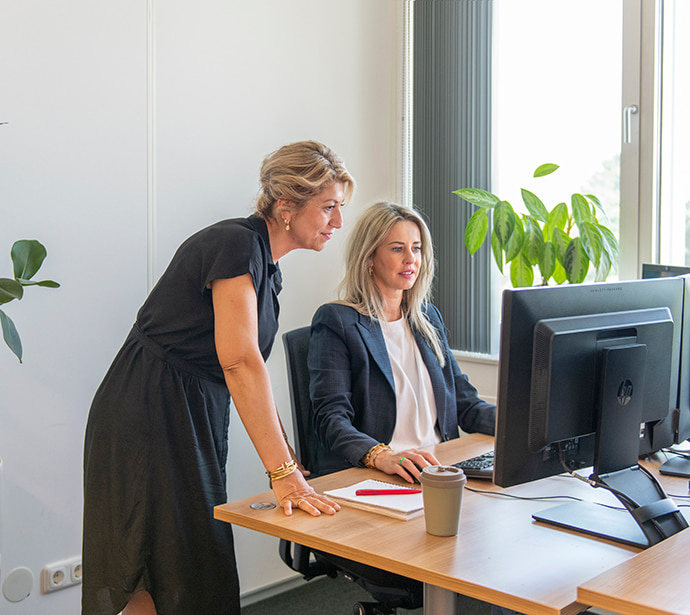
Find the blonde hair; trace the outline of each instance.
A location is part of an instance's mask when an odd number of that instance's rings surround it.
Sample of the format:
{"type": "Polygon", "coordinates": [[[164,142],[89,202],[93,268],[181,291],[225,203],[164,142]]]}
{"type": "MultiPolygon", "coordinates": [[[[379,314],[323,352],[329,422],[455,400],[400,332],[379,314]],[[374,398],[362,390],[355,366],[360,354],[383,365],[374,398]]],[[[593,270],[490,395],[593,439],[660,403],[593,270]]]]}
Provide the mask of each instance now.
{"type": "Polygon", "coordinates": [[[330,148],[316,141],[300,141],[282,147],[267,156],[263,161],[260,172],[261,191],[256,203],[256,213],[265,220],[275,216],[275,204],[280,199],[286,199],[298,208],[302,207],[308,200],[335,182],[342,182],[344,189],[346,203],[350,200],[354,191],[354,181],[341,160],[330,148]]]}
{"type": "Polygon", "coordinates": [[[339,286],[340,303],[349,305],[361,313],[376,320],[380,319],[384,312],[384,298],[369,272],[370,265],[375,252],[396,223],[402,221],[411,221],[419,227],[421,242],[421,264],[417,278],[412,288],[403,292],[401,308],[403,315],[413,330],[420,331],[431,347],[441,366],[445,366],[445,358],[439,339],[438,333],[422,309],[423,303],[429,300],[434,276],[434,257],[431,236],[425,221],[417,211],[411,208],[390,202],[379,202],[366,209],[357,221],[349,236],[346,252],[346,274],[339,286]]]}

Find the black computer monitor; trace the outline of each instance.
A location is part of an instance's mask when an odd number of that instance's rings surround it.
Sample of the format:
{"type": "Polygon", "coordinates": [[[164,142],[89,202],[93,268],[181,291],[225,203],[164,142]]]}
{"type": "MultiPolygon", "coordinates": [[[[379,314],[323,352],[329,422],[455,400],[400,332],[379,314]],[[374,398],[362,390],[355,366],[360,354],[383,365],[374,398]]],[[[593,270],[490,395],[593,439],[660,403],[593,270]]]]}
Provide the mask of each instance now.
{"type": "MultiPolygon", "coordinates": [[[[676,445],[682,443],[690,438],[690,323],[690,284],[686,284],[685,293],[684,325],[681,346],[681,355],[678,396],[675,415],[673,419],[676,433],[675,438],[676,445]]],[[[673,266],[660,264],[644,263],[642,267],[642,279],[648,279],[666,277],[684,276],[690,274],[690,267],[684,266],[673,266]]],[[[690,479],[690,454],[676,451],[670,459],[661,466],[660,472],[690,479]]]]}
{"type": "MultiPolygon", "coordinates": [[[[655,480],[637,464],[637,457],[674,444],[678,427],[673,423],[677,413],[686,278],[666,278],[652,280],[512,289],[504,291],[502,320],[494,482],[501,486],[509,486],[561,473],[593,467],[592,480],[615,493],[634,517],[627,515],[632,524],[620,523],[620,516],[583,522],[583,516],[593,512],[580,506],[559,506],[552,517],[541,515],[538,519],[641,546],[653,544],[688,525],[655,480]]],[[[600,517],[601,511],[594,507],[594,515],[600,517]]]]}
{"type": "Polygon", "coordinates": [[[652,263],[642,263],[642,278],[646,279],[664,277],[672,277],[690,274],[690,267],[665,265],[652,263]]]}

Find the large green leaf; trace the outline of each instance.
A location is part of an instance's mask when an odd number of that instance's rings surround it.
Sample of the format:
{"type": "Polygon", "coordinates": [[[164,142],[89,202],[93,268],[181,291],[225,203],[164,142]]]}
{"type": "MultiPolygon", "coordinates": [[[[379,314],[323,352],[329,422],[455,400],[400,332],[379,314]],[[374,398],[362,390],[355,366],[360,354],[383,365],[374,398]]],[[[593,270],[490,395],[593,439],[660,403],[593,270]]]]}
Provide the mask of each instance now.
{"type": "Polygon", "coordinates": [[[585,221],[593,221],[592,209],[588,200],[582,195],[578,193],[574,193],[571,197],[571,206],[574,220],[578,227],[585,221]]]}
{"type": "Polygon", "coordinates": [[[513,233],[516,225],[519,221],[511,205],[506,201],[502,201],[494,207],[493,218],[493,229],[502,247],[505,246],[513,233]]]}
{"type": "Polygon", "coordinates": [[[595,207],[603,216],[605,221],[610,222],[607,215],[598,197],[591,194],[587,194],[583,196],[585,196],[595,207]]]}
{"type": "Polygon", "coordinates": [[[0,278],[0,305],[4,304],[16,299],[18,300],[22,298],[23,294],[23,288],[21,284],[15,280],[7,278],[0,278]]]}
{"type": "Polygon", "coordinates": [[[600,260],[595,272],[595,281],[598,282],[605,281],[610,271],[611,267],[611,262],[609,256],[606,252],[602,252],[600,260]]]}
{"type": "Polygon", "coordinates": [[[580,283],[584,281],[589,269],[590,262],[585,250],[579,237],[576,237],[571,240],[566,249],[564,260],[563,264],[566,272],[567,278],[570,283],[580,283]]]}
{"type": "Polygon", "coordinates": [[[50,280],[35,281],[19,278],[15,280],[23,286],[35,286],[53,288],[59,288],[60,284],[54,281],[50,280]]]}
{"type": "Polygon", "coordinates": [[[598,228],[602,236],[604,243],[604,251],[608,254],[611,266],[614,266],[618,263],[620,254],[619,253],[619,244],[614,234],[608,227],[601,225],[597,225],[598,228]]]}
{"type": "Polygon", "coordinates": [[[522,251],[533,266],[538,264],[540,255],[544,244],[544,236],[538,222],[529,216],[524,217],[525,236],[522,251]]]}
{"type": "Polygon", "coordinates": [[[491,246],[495,261],[501,273],[503,274],[503,250],[497,237],[496,236],[495,232],[492,232],[491,237],[491,246]]]}
{"type": "Polygon", "coordinates": [[[522,198],[528,211],[533,217],[542,222],[547,222],[548,216],[548,212],[541,199],[527,189],[521,189],[522,198]]]}
{"type": "Polygon", "coordinates": [[[555,228],[551,240],[556,248],[556,253],[559,261],[563,266],[565,259],[565,255],[567,247],[571,240],[569,236],[560,228],[555,228]]]}
{"type": "Polygon", "coordinates": [[[603,249],[603,245],[604,241],[597,225],[584,221],[579,229],[580,233],[580,238],[590,260],[597,267],[598,267],[603,249]]]}
{"type": "Polygon", "coordinates": [[[503,247],[505,254],[506,263],[511,261],[522,251],[526,236],[525,231],[519,216],[516,215],[515,220],[515,225],[512,233],[506,244],[503,247]]]}
{"type": "Polygon", "coordinates": [[[555,282],[559,285],[564,284],[567,280],[567,274],[560,261],[557,261],[555,269],[552,277],[555,282]]]}
{"type": "Polygon", "coordinates": [[[27,280],[31,279],[40,268],[47,254],[45,247],[36,240],[19,240],[14,243],[11,249],[11,255],[15,279],[22,279],[27,280]]]}
{"type": "Polygon", "coordinates": [[[548,281],[554,273],[558,263],[556,247],[550,242],[545,242],[542,247],[541,253],[539,259],[539,267],[542,277],[546,281],[548,281]]]}
{"type": "Polygon", "coordinates": [[[523,254],[521,252],[511,263],[510,276],[513,287],[523,287],[532,286],[534,281],[534,269],[523,254]]]}
{"type": "Polygon", "coordinates": [[[487,209],[483,208],[474,212],[467,224],[464,237],[465,245],[470,254],[474,254],[479,248],[485,240],[489,225],[487,211],[487,209]]]}
{"type": "Polygon", "coordinates": [[[4,340],[9,348],[17,357],[21,364],[22,360],[22,347],[20,338],[16,328],[12,320],[6,314],[3,310],[0,310],[0,323],[2,330],[4,340]]]}
{"type": "Polygon", "coordinates": [[[568,208],[565,202],[561,202],[553,208],[549,214],[548,222],[555,228],[565,229],[568,223],[569,217],[569,213],[568,208]]]}
{"type": "Polygon", "coordinates": [[[480,207],[487,208],[492,208],[498,204],[500,200],[497,196],[489,192],[480,189],[472,188],[463,188],[452,192],[469,202],[480,207]]]}
{"type": "Polygon", "coordinates": [[[552,173],[558,169],[560,166],[552,163],[546,163],[539,166],[534,172],[533,177],[540,177],[548,175],[552,173]]]}

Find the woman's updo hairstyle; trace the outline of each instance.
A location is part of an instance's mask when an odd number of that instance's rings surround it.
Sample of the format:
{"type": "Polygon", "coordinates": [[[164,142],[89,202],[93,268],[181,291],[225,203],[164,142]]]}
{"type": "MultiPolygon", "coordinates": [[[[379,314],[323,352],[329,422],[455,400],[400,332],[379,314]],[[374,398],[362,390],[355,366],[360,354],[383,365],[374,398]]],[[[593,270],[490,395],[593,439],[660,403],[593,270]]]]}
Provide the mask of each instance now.
{"type": "Polygon", "coordinates": [[[300,141],[282,147],[267,156],[262,163],[260,174],[261,191],[256,204],[256,214],[265,219],[273,218],[275,203],[280,199],[289,200],[295,207],[300,208],[311,198],[333,183],[341,182],[344,188],[345,202],[349,201],[354,190],[354,181],[341,160],[330,148],[316,141],[300,141]]]}

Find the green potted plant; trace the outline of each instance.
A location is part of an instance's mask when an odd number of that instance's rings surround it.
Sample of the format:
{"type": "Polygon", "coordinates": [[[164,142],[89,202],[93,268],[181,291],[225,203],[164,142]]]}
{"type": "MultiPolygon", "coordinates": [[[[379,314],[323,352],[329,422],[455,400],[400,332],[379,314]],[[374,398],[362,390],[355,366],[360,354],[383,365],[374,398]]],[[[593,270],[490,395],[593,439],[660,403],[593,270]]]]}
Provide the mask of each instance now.
{"type": "MultiPolygon", "coordinates": [[[[522,199],[528,213],[518,214],[508,202],[487,191],[474,188],[464,188],[453,192],[479,208],[471,217],[465,229],[464,242],[470,254],[474,254],[484,241],[489,231],[489,212],[492,212],[491,228],[491,243],[493,255],[499,270],[504,274],[504,266],[510,263],[510,280],[514,287],[533,286],[537,266],[541,276],[541,284],[546,285],[552,280],[558,284],[583,282],[592,265],[595,269],[595,281],[604,281],[612,268],[617,265],[619,254],[618,242],[610,228],[599,219],[609,222],[599,200],[595,195],[575,193],[571,195],[570,206],[565,202],[559,203],[549,211],[540,198],[529,190],[521,189],[522,199]]],[[[560,167],[550,163],[541,165],[534,172],[534,178],[547,176],[560,167]]]]}
{"type": "MultiPolygon", "coordinates": [[[[11,247],[11,258],[13,265],[13,278],[0,278],[0,306],[14,300],[21,300],[23,296],[25,287],[32,286],[39,286],[51,288],[58,288],[59,284],[51,280],[35,281],[31,279],[38,271],[47,255],[46,248],[36,240],[18,240],[11,247]]],[[[5,343],[22,363],[22,346],[19,334],[14,323],[4,311],[0,308],[0,322],[5,343]]]]}

